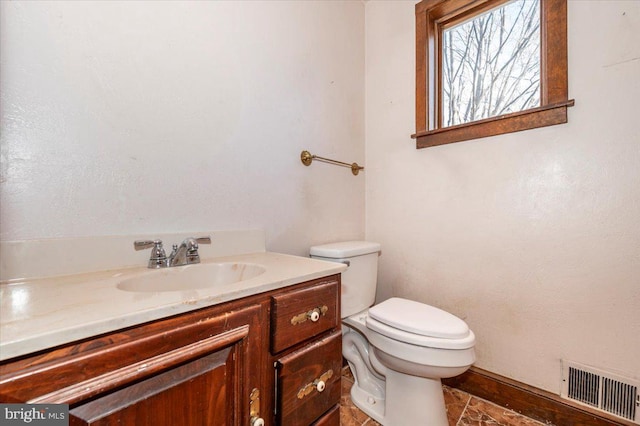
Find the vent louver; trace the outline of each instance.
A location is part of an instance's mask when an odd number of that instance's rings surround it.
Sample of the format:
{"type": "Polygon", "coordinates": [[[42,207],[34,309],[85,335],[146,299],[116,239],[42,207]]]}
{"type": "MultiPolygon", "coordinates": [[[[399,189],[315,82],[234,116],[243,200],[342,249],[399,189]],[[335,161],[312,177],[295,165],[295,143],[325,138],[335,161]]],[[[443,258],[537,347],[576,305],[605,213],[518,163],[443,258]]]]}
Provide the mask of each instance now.
{"type": "Polygon", "coordinates": [[[607,413],[612,414],[631,421],[640,425],[640,384],[636,381],[602,370],[568,361],[563,361],[563,371],[561,396],[581,403],[607,413]]]}

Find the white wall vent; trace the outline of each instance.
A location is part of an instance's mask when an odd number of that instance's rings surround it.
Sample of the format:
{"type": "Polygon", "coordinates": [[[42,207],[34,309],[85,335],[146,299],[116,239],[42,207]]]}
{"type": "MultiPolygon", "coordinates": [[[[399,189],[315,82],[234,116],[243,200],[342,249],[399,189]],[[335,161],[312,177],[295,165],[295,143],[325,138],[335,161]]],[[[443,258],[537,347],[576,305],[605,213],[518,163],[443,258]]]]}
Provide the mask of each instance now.
{"type": "Polygon", "coordinates": [[[602,370],[569,361],[563,359],[562,366],[562,382],[561,397],[575,401],[596,409],[625,419],[640,425],[640,382],[635,380],[602,370]]]}

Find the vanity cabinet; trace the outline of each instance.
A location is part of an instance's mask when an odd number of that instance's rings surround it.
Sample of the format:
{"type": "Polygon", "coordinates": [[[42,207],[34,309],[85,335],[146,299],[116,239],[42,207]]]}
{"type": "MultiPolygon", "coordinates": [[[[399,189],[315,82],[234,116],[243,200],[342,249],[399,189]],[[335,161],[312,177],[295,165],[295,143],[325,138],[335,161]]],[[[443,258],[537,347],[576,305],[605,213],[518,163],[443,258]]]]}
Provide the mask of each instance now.
{"type": "Polygon", "coordinates": [[[70,425],[147,425],[151,426],[202,425],[273,425],[339,425],[338,403],[340,394],[341,338],[339,328],[339,274],[327,277],[109,333],[0,363],[0,403],[62,403],[70,406],[70,425]],[[289,311],[291,300],[307,313],[319,309],[319,319],[312,313],[304,322],[300,316],[291,332],[286,324],[277,325],[281,314],[289,311]],[[305,387],[329,370],[333,371],[322,392],[305,387]],[[278,331],[289,337],[282,339],[277,336],[278,331]],[[309,394],[299,399],[300,392],[309,394]],[[313,301],[311,309],[305,306],[313,301]]]}

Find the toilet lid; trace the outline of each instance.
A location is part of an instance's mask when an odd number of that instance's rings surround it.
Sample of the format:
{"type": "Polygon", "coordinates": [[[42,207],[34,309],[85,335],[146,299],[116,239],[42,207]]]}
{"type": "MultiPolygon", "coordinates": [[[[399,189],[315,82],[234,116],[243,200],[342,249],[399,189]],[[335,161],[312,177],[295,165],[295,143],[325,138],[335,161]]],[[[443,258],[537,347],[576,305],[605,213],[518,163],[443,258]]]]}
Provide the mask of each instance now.
{"type": "Polygon", "coordinates": [[[466,323],[459,318],[443,310],[418,302],[400,298],[391,298],[369,309],[369,316],[379,322],[398,330],[423,336],[445,339],[462,339],[469,336],[470,331],[466,323]]]}
{"type": "Polygon", "coordinates": [[[405,331],[389,326],[374,319],[370,316],[366,317],[366,326],[369,330],[397,341],[407,344],[430,348],[456,350],[461,350],[473,348],[475,344],[475,335],[470,329],[468,335],[463,338],[455,339],[442,338],[425,336],[405,331]]]}

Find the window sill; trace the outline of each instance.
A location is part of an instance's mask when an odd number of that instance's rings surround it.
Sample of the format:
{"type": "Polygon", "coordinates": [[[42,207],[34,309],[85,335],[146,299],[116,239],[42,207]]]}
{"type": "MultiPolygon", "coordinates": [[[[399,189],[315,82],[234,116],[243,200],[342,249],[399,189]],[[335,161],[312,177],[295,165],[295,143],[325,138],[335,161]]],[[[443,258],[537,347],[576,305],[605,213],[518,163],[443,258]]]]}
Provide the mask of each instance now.
{"type": "Polygon", "coordinates": [[[574,99],[523,111],[485,119],[450,127],[418,132],[410,137],[416,140],[416,148],[418,149],[463,141],[508,133],[565,123],[567,122],[567,108],[574,105],[574,99]]]}

